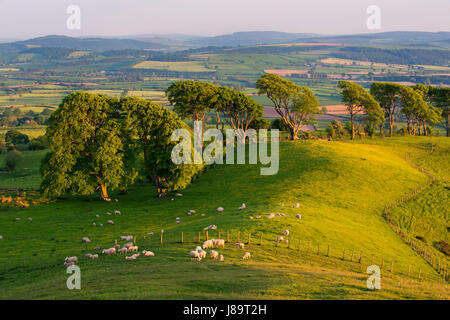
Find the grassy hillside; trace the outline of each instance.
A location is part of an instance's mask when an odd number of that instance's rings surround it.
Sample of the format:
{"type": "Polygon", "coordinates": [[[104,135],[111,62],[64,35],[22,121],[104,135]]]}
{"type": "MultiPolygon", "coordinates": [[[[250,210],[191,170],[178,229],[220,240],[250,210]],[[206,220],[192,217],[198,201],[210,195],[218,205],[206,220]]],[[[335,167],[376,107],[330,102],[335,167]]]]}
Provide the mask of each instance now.
{"type": "Polygon", "coordinates": [[[382,217],[383,206],[426,181],[427,177],[404,162],[403,150],[415,150],[413,139],[400,151],[396,144],[384,139],[372,144],[333,142],[288,142],[280,144],[280,170],[276,176],[260,176],[258,166],[249,165],[217,166],[202,176],[184,192],[182,198],[157,199],[151,186],[135,186],[125,195],[114,195],[120,202],[105,203],[100,201],[72,198],[26,209],[0,209],[0,233],[4,238],[0,243],[0,298],[178,298],[285,298],[289,299],[312,298],[340,299],[359,298],[448,298],[448,289],[439,283],[418,282],[406,277],[408,264],[413,266],[412,277],[416,278],[419,271],[428,278],[437,278],[435,271],[391,230],[382,217]],[[92,253],[95,246],[111,247],[119,235],[135,235],[140,248],[154,251],[156,256],[151,258],[141,257],[135,261],[126,261],[123,256],[101,257],[96,261],[84,261],[85,246],[81,244],[81,237],[87,236],[93,241],[87,248],[92,253]],[[225,237],[229,231],[230,244],[218,251],[225,256],[225,263],[208,260],[189,262],[188,252],[197,246],[198,235],[207,225],[218,225],[218,230],[210,231],[210,237],[225,237]],[[65,288],[66,275],[62,260],[69,255],[79,255],[82,272],[82,291],[72,292],[65,288]],[[371,264],[382,265],[383,289],[376,293],[366,290],[366,267],[371,264]],[[285,228],[290,230],[290,249],[286,243],[276,246],[275,239],[285,228]],[[237,242],[238,232],[241,241],[248,242],[248,233],[253,237],[243,252],[231,244],[237,242]],[[271,212],[285,212],[286,217],[265,218],[271,212]],[[250,251],[253,258],[248,262],[241,262],[244,251],[250,251]],[[117,209],[123,213],[120,217],[105,215],[117,209]],[[164,244],[160,245],[159,232],[164,228],[164,244]],[[236,210],[244,201],[248,208],[242,211],[236,210]],[[222,214],[215,211],[218,205],[226,208],[222,214]],[[185,214],[193,208],[197,213],[190,217],[185,214]],[[114,226],[105,223],[109,219],[116,221],[114,226]],[[181,224],[175,224],[175,217],[181,217],[181,224]],[[299,209],[292,208],[294,203],[300,203],[299,209]],[[298,213],[302,215],[301,221],[294,216],[298,213]],[[389,272],[393,260],[394,273],[389,272]],[[155,232],[155,236],[147,236],[148,232],[155,232]],[[185,243],[180,243],[182,231],[185,243]],[[357,263],[361,251],[362,263],[357,263]],[[250,216],[263,218],[250,220],[250,216]],[[326,256],[328,244],[331,252],[326,256]],[[353,251],[353,262],[349,261],[353,251]]]}

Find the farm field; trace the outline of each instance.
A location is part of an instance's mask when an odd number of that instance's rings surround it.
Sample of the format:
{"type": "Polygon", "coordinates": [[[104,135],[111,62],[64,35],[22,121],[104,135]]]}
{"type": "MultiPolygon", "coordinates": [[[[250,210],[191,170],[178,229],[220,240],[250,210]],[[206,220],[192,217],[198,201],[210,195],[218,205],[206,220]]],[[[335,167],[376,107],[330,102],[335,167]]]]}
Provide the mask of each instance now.
{"type": "MultiPolygon", "coordinates": [[[[443,177],[446,167],[439,152],[426,157],[427,147],[431,142],[444,152],[448,146],[446,138],[401,137],[393,139],[368,139],[351,142],[301,141],[280,143],[280,170],[276,176],[259,176],[259,165],[216,166],[206,172],[174,200],[156,198],[154,188],[147,185],[136,185],[126,194],[113,194],[120,201],[108,203],[95,200],[72,197],[24,209],[0,207],[0,223],[4,239],[0,241],[0,299],[212,299],[434,299],[449,299],[449,292],[434,269],[404,243],[390,228],[382,215],[384,205],[426,182],[427,177],[404,161],[405,152],[411,153],[411,159],[421,161],[423,166],[443,177]],[[109,248],[120,235],[135,235],[140,249],[153,250],[155,257],[141,257],[135,261],[126,261],[123,256],[101,256],[99,260],[87,261],[82,257],[87,250],[80,238],[86,236],[93,241],[87,248],[91,253],[94,246],[109,248]],[[209,260],[190,261],[188,253],[198,245],[198,233],[205,240],[204,227],[214,224],[219,227],[208,236],[225,238],[228,231],[230,239],[225,248],[217,250],[226,257],[223,263],[209,260]],[[65,288],[66,275],[62,260],[69,255],[79,255],[83,281],[82,290],[74,292],[65,288]],[[367,290],[365,268],[372,263],[382,265],[382,290],[374,292],[367,290]],[[253,255],[249,262],[242,262],[243,251],[233,245],[239,233],[240,241],[247,242],[251,232],[251,242],[245,248],[253,255]],[[290,245],[283,243],[276,246],[275,238],[286,229],[290,230],[290,245]],[[271,212],[283,212],[287,217],[265,218],[271,212]],[[105,213],[120,210],[123,215],[109,217],[105,213]],[[243,202],[248,206],[244,211],[236,210],[243,202]],[[215,211],[218,205],[226,208],[222,214],[215,211]],[[91,226],[93,222],[105,224],[103,228],[91,226]],[[115,225],[106,225],[107,219],[114,219],[115,225]],[[197,212],[192,216],[185,215],[191,209],[197,212]],[[412,274],[408,277],[408,265],[412,265],[412,274]],[[176,216],[181,218],[181,224],[174,223],[176,216]],[[164,229],[162,245],[159,233],[164,229]],[[300,202],[300,209],[291,207],[300,202]],[[356,261],[362,252],[361,264],[356,261]],[[180,243],[182,231],[185,243],[180,243]],[[423,278],[418,280],[419,269],[423,278]],[[250,220],[250,216],[263,218],[250,220]],[[393,273],[389,272],[393,260],[393,273]],[[299,213],[302,219],[294,217],[299,213]]],[[[44,152],[24,154],[24,160],[35,165],[44,152]]],[[[449,218],[444,214],[428,223],[441,223],[449,218]]],[[[30,171],[29,178],[34,181],[35,177],[30,171]]],[[[26,184],[20,180],[16,187],[26,184]]]]}

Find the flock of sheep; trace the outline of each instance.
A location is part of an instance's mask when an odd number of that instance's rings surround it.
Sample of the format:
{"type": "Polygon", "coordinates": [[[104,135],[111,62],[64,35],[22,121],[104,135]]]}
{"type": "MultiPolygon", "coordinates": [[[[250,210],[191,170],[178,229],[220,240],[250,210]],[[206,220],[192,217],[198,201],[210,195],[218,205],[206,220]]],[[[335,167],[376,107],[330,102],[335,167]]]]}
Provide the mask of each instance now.
{"type": "MultiPolygon", "coordinates": [[[[146,257],[153,257],[154,253],[150,251],[145,251],[139,252],[139,247],[133,244],[132,240],[135,238],[131,235],[126,236],[120,236],[120,241],[128,241],[122,246],[118,244],[110,248],[102,250],[102,254],[108,256],[112,255],[134,253],[130,256],[125,256],[125,260],[135,260],[142,255],[146,257]]],[[[224,261],[224,256],[214,249],[219,248],[225,248],[225,239],[210,239],[205,241],[202,246],[197,246],[194,250],[189,252],[189,257],[193,260],[201,261],[201,260],[206,258],[208,249],[210,250],[209,255],[212,260],[224,261]]],[[[75,256],[71,257],[65,257],[64,264],[66,267],[78,263],[78,258],[75,256]]],[[[282,235],[278,235],[277,242],[279,243],[284,241],[288,244],[288,239],[283,238],[289,236],[289,230],[284,230],[282,235]]],[[[270,213],[267,217],[268,219],[272,219],[277,216],[283,217],[287,216],[282,213],[270,213]]],[[[100,255],[96,254],[87,253],[84,258],[91,259],[98,259],[100,255]]],[[[245,252],[242,258],[244,260],[248,260],[252,257],[250,252],[245,252]]],[[[245,250],[245,244],[240,242],[234,244],[241,250],[245,250]]],[[[211,225],[204,228],[204,231],[217,229],[217,225],[211,225]]],[[[92,242],[89,238],[83,236],[82,242],[87,244],[92,242]]],[[[191,210],[186,214],[189,216],[194,215],[197,211],[191,210]]],[[[223,212],[225,208],[221,207],[217,207],[217,212],[223,212]]],[[[242,210],[246,208],[245,202],[237,210],[242,210]]],[[[114,211],[114,215],[121,215],[119,210],[114,211]]],[[[300,204],[298,203],[293,205],[293,208],[299,208],[300,204]]],[[[176,217],[176,224],[180,223],[180,218],[176,217]]],[[[114,224],[113,220],[108,220],[107,224],[114,224]]],[[[301,215],[296,213],[296,218],[301,219],[301,215]]],[[[183,194],[176,194],[177,197],[181,197],[183,194]]],[[[147,234],[151,236],[155,234],[151,232],[147,234]]],[[[260,219],[262,216],[256,216],[256,219],[260,219]]],[[[97,246],[94,250],[101,250],[97,246]]],[[[108,216],[113,215],[108,212],[108,216]]],[[[98,225],[102,228],[102,223],[98,225]]],[[[0,240],[4,238],[0,235],[0,240]]],[[[100,218],[98,214],[95,217],[100,218]]],[[[252,216],[250,219],[254,219],[252,216]]],[[[94,221],[93,225],[96,225],[94,221]]]]}

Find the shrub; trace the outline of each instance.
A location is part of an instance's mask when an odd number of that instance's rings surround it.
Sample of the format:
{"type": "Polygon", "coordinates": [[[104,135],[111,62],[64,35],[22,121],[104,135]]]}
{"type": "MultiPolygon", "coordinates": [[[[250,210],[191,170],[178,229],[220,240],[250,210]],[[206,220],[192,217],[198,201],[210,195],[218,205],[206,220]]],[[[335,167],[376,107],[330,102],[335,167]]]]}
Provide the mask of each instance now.
{"type": "Polygon", "coordinates": [[[267,129],[271,126],[271,122],[269,120],[261,118],[252,120],[248,127],[257,130],[263,129],[267,129]]]}
{"type": "Polygon", "coordinates": [[[289,129],[288,127],[281,119],[277,118],[272,121],[270,128],[273,129],[277,129],[281,131],[289,131],[289,129]]]}
{"type": "Polygon", "coordinates": [[[22,145],[30,143],[29,142],[29,138],[27,135],[20,132],[16,130],[10,130],[6,133],[5,138],[6,145],[7,144],[18,145],[22,145]]]}
{"type": "Polygon", "coordinates": [[[21,156],[21,155],[20,151],[16,150],[11,150],[13,151],[8,152],[5,158],[5,168],[10,171],[14,171],[19,160],[21,156]]]}
{"type": "Polygon", "coordinates": [[[31,150],[43,150],[48,148],[49,146],[47,137],[44,135],[37,138],[35,138],[30,141],[29,148],[31,150]]]}
{"type": "Polygon", "coordinates": [[[435,244],[436,248],[445,254],[445,255],[450,256],[450,246],[447,242],[443,241],[440,241],[435,244]]]}
{"type": "Polygon", "coordinates": [[[327,129],[326,129],[328,137],[330,137],[334,139],[336,137],[336,133],[335,129],[332,124],[333,123],[328,123],[327,129]]]}

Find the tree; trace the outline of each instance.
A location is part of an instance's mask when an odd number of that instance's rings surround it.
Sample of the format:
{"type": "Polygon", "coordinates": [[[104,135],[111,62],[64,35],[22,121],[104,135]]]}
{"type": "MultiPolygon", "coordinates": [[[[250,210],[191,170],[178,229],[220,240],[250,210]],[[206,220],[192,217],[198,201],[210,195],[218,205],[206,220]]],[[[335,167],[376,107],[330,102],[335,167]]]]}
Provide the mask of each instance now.
{"type": "Polygon", "coordinates": [[[398,84],[392,83],[378,83],[376,82],[371,84],[370,92],[375,99],[379,103],[385,114],[385,118],[387,118],[389,122],[389,133],[392,138],[396,111],[400,108],[400,96],[403,86],[398,84]]]}
{"type": "Polygon", "coordinates": [[[174,130],[188,127],[175,113],[160,105],[141,98],[132,97],[120,98],[120,106],[124,119],[124,123],[129,139],[128,144],[133,146],[134,153],[143,153],[145,174],[151,180],[158,190],[158,196],[163,196],[167,190],[180,190],[186,187],[191,181],[194,176],[202,169],[202,165],[184,164],[176,165],[172,162],[171,153],[176,143],[171,141],[171,137],[174,130]]]}
{"type": "Polygon", "coordinates": [[[258,89],[260,94],[266,94],[269,99],[273,102],[276,111],[284,122],[289,127],[290,135],[290,139],[294,140],[298,139],[297,133],[303,123],[313,119],[315,113],[319,113],[318,105],[318,101],[309,88],[299,86],[292,82],[274,74],[264,74],[257,82],[256,86],[258,89]]]}
{"type": "Polygon", "coordinates": [[[269,129],[269,128],[271,125],[271,121],[263,118],[259,118],[251,121],[249,127],[250,128],[257,130],[264,129],[269,129]]]}
{"type": "Polygon", "coordinates": [[[14,171],[16,167],[17,163],[21,157],[21,155],[20,151],[16,150],[12,150],[7,153],[5,157],[5,165],[6,169],[10,171],[14,171]]]}
{"type": "Polygon", "coordinates": [[[435,87],[430,87],[427,95],[428,95],[431,104],[436,107],[442,110],[442,115],[445,120],[446,136],[450,138],[450,88],[443,87],[439,88],[435,87]]]}
{"type": "Polygon", "coordinates": [[[29,143],[29,138],[27,135],[20,132],[16,130],[10,130],[6,133],[5,137],[5,141],[7,145],[17,146],[18,145],[24,145],[29,143]]]}
{"type": "MultiPolygon", "coordinates": [[[[121,125],[117,108],[117,100],[100,94],[92,94],[84,92],[75,92],[65,97],[57,109],[49,119],[46,133],[51,151],[43,161],[40,169],[43,176],[42,188],[46,194],[58,196],[67,193],[78,195],[89,195],[99,190],[102,199],[109,200],[107,191],[121,186],[124,182],[128,170],[124,166],[124,148],[121,136],[121,125]]],[[[131,176],[128,182],[132,182],[131,176]]]]}
{"type": "Polygon", "coordinates": [[[338,89],[340,90],[342,97],[342,101],[346,106],[350,116],[351,122],[350,120],[351,137],[352,141],[355,137],[355,116],[358,114],[365,114],[368,122],[376,123],[381,121],[383,118],[383,114],[379,104],[375,100],[364,88],[357,84],[352,82],[346,81],[338,81],[338,89]]]}

